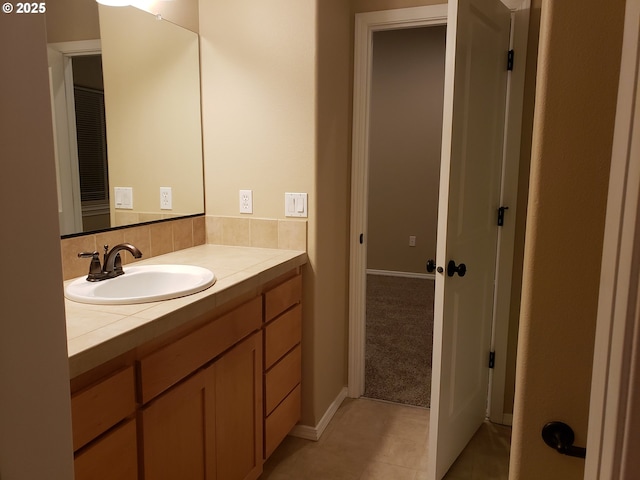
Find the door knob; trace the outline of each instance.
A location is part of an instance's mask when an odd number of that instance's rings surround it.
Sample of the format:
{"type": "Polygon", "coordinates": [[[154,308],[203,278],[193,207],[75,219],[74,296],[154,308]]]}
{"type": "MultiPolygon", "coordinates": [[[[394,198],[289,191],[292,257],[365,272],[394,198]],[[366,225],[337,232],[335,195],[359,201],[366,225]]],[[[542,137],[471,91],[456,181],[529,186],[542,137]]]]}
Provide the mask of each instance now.
{"type": "Polygon", "coordinates": [[[466,272],[466,266],[464,263],[460,263],[457,267],[453,260],[450,260],[447,265],[447,274],[450,278],[451,277],[456,273],[461,277],[465,276],[466,272]]]}
{"type": "Polygon", "coordinates": [[[546,424],[542,430],[542,438],[546,444],[560,453],[566,455],[581,458],[586,458],[586,448],[574,446],[573,443],[575,438],[574,433],[570,426],[562,422],[553,421],[546,424]]]}
{"type": "Polygon", "coordinates": [[[431,273],[435,270],[439,273],[443,273],[444,271],[443,267],[440,266],[436,268],[436,264],[435,260],[431,259],[427,261],[426,268],[427,272],[431,273]]]}

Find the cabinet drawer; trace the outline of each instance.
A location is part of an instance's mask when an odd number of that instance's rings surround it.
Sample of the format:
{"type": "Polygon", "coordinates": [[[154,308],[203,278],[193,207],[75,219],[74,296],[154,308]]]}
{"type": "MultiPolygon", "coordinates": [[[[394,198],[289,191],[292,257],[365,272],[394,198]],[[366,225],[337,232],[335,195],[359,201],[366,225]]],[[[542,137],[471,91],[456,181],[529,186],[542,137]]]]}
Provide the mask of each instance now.
{"type": "Polygon", "coordinates": [[[135,388],[133,367],[128,367],[93,385],[73,395],[71,399],[73,441],[74,451],[80,448],[134,412],[135,408],[135,388]]]}
{"type": "Polygon", "coordinates": [[[265,459],[269,457],[281,442],[296,424],[300,417],[301,393],[301,388],[299,384],[274,411],[265,419],[265,440],[264,447],[265,459]]]}
{"type": "Polygon", "coordinates": [[[302,310],[301,305],[298,305],[287,312],[265,327],[265,362],[264,367],[266,371],[285,354],[301,341],[301,316],[302,310]]]}
{"type": "Polygon", "coordinates": [[[265,293],[265,323],[274,318],[292,306],[301,301],[302,291],[302,274],[297,275],[265,293]]]}
{"type": "Polygon", "coordinates": [[[260,296],[252,300],[195,331],[147,356],[139,361],[139,369],[141,385],[141,402],[145,403],[190,374],[229,348],[242,339],[260,328],[261,324],[262,304],[260,296]]]}
{"type": "Polygon", "coordinates": [[[93,444],[76,456],[74,463],[75,475],[75,480],[136,480],[138,476],[136,432],[136,420],[132,420],[117,428],[93,444]]]}
{"type": "Polygon", "coordinates": [[[300,383],[301,377],[301,348],[298,346],[288,354],[269,371],[265,376],[265,415],[269,415],[286,396],[300,383]]]}

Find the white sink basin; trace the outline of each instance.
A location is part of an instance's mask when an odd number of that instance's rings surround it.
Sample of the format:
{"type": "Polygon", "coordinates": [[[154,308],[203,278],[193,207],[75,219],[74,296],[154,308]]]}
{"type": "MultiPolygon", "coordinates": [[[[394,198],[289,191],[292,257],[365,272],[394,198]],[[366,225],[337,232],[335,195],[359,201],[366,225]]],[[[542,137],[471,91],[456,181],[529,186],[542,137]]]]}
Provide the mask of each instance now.
{"type": "Polygon", "coordinates": [[[82,303],[97,304],[132,304],[166,300],[192,294],[206,289],[215,283],[216,277],[210,270],[201,267],[186,265],[147,265],[143,266],[124,266],[125,274],[114,278],[95,282],[88,282],[84,276],[68,284],[65,290],[65,296],[70,300],[82,303]]]}

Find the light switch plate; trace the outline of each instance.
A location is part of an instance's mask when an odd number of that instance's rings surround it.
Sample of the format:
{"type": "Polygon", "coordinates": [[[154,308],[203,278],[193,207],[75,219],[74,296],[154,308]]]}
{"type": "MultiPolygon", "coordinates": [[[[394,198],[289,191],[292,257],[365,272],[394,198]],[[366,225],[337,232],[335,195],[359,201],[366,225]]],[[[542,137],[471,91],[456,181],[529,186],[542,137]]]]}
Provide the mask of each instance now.
{"type": "Polygon", "coordinates": [[[117,209],[133,209],[133,191],[132,187],[114,187],[115,207],[117,209]]]}
{"type": "Polygon", "coordinates": [[[308,217],[308,197],[307,193],[285,193],[285,217],[308,217]]]}

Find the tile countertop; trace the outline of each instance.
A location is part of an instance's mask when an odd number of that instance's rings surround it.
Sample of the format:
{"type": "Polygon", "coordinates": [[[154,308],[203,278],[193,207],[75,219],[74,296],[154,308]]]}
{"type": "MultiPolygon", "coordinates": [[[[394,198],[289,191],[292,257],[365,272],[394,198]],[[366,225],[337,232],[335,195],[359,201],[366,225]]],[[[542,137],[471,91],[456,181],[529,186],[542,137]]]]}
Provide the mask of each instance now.
{"type": "MultiPolygon", "coordinates": [[[[255,291],[257,295],[260,287],[269,281],[307,262],[307,252],[290,250],[214,245],[203,245],[147,259],[136,263],[136,265],[171,264],[181,264],[202,266],[213,271],[216,277],[216,283],[202,292],[170,300],[130,305],[98,305],[78,303],[65,299],[70,379],[85,372],[185,323],[194,318],[241,295],[255,291]]],[[[64,281],[65,286],[73,280],[64,281]]]]}

